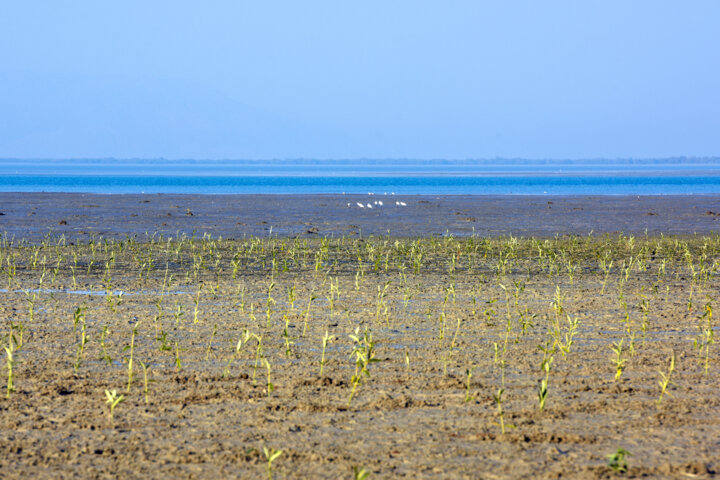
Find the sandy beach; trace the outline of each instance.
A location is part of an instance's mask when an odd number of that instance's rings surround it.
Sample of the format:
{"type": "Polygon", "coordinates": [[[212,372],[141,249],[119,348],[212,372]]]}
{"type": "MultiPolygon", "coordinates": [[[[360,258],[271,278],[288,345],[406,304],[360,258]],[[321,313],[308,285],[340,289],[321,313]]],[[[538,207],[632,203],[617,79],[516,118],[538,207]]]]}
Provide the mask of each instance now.
{"type": "Polygon", "coordinates": [[[712,478],[720,469],[720,411],[716,316],[720,238],[715,234],[720,197],[585,198],[509,197],[404,197],[407,207],[347,208],[347,202],[373,202],[381,197],[317,196],[312,197],[139,195],[1,194],[0,281],[2,336],[0,472],[3,478],[265,478],[352,478],[364,469],[373,478],[712,478]]]}

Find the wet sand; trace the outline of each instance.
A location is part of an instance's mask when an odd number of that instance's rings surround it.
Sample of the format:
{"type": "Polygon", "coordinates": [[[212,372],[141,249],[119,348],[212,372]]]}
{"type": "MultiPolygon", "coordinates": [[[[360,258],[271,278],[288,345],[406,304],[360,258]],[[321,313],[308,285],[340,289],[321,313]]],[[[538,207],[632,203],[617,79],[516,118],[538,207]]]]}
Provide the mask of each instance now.
{"type": "Polygon", "coordinates": [[[707,233],[720,231],[720,196],[634,196],[604,197],[577,196],[430,196],[352,195],[112,195],[53,193],[0,193],[0,232],[16,237],[36,240],[50,233],[81,240],[94,235],[111,238],[157,233],[169,236],[207,233],[225,238],[242,238],[247,235],[266,236],[270,233],[284,237],[308,235],[331,236],[390,235],[400,237],[413,237],[451,234],[462,237],[474,234],[481,236],[552,236],[556,234],[622,233],[677,234],[707,233]],[[382,200],[384,207],[358,208],[355,203],[370,204],[382,200]],[[395,201],[405,201],[406,207],[395,206],[395,201]]]}
{"type": "Polygon", "coordinates": [[[13,389],[5,399],[9,356],[0,349],[0,477],[5,478],[267,478],[265,448],[283,450],[272,466],[274,478],[353,478],[353,468],[365,468],[373,478],[714,478],[720,470],[720,411],[717,326],[720,237],[687,235],[714,231],[720,197],[404,197],[407,207],[347,208],[347,201],[375,202],[379,197],[314,196],[310,197],[144,195],[1,194],[1,227],[15,242],[0,242],[0,343],[12,353],[13,389]],[[620,448],[630,452],[625,475],[614,471],[607,459],[620,448]],[[159,236],[144,238],[145,232],[196,234],[194,239],[169,242],[159,236]],[[370,349],[375,360],[359,378],[356,361],[370,349]],[[125,397],[110,417],[105,390],[125,397]],[[587,232],[644,233],[651,235],[598,237],[587,232]],[[543,378],[547,380],[544,405],[539,405],[543,378]],[[670,375],[665,394],[659,384],[663,375],[670,375]],[[389,230],[399,238],[378,238],[389,230]],[[448,230],[458,238],[437,238],[448,230]],[[508,234],[550,238],[508,238],[508,234]]]}

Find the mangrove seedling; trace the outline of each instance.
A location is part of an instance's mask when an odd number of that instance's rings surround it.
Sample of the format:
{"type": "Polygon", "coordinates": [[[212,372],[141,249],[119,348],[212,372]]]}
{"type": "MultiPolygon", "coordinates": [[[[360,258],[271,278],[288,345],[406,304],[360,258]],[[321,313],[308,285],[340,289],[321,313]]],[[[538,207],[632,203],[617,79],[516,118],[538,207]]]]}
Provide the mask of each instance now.
{"type": "Polygon", "coordinates": [[[607,455],[608,461],[608,466],[616,473],[622,474],[626,473],[629,467],[626,457],[632,456],[630,455],[632,454],[623,448],[618,448],[616,452],[607,455]]]}
{"type": "Polygon", "coordinates": [[[87,328],[84,314],[82,315],[81,326],[81,336],[74,364],[74,371],[76,375],[81,364],[85,346],[88,342],[89,338],[87,334],[87,328]]]}
{"type": "Polygon", "coordinates": [[[9,398],[11,393],[15,391],[14,387],[14,383],[13,368],[15,364],[12,347],[12,342],[9,347],[5,346],[3,347],[6,353],[6,367],[8,372],[7,389],[6,398],[9,398]]]}
{"type": "Polygon", "coordinates": [[[466,388],[465,403],[469,402],[475,398],[470,395],[470,391],[471,379],[473,371],[476,367],[470,367],[466,369],[466,388]]]}
{"type": "Polygon", "coordinates": [[[157,337],[156,338],[157,341],[160,342],[159,350],[162,351],[171,351],[172,347],[168,345],[167,340],[167,332],[161,331],[157,337]]]}
{"type": "Polygon", "coordinates": [[[245,346],[252,336],[248,330],[244,329],[242,333],[237,342],[235,349],[226,366],[223,373],[223,378],[226,378],[229,374],[232,363],[237,359],[241,352],[244,346],[245,346]]]}
{"type": "Polygon", "coordinates": [[[288,288],[288,302],[290,306],[290,310],[291,314],[294,311],[295,307],[295,302],[296,298],[295,293],[295,285],[294,285],[288,288]]]}
{"type": "Polygon", "coordinates": [[[263,356],[262,343],[262,335],[253,334],[253,337],[256,339],[257,343],[255,356],[255,360],[253,370],[253,374],[252,379],[253,385],[256,385],[256,379],[257,371],[260,360],[263,356]]]}
{"type": "Polygon", "coordinates": [[[148,378],[148,374],[150,369],[150,365],[140,361],[140,365],[141,365],[143,369],[144,379],[144,391],[143,389],[145,402],[147,405],[149,402],[148,398],[149,388],[149,383],[154,381],[148,378]]]}
{"type": "Polygon", "coordinates": [[[619,379],[622,374],[623,369],[626,363],[626,359],[623,356],[623,346],[624,338],[619,341],[620,342],[616,342],[609,348],[616,354],[611,360],[614,365],[616,369],[615,380],[619,380],[619,379]]]}
{"type": "Polygon", "coordinates": [[[128,362],[128,379],[127,392],[130,392],[131,386],[133,379],[133,366],[134,348],[135,338],[137,334],[137,330],[141,322],[138,321],[134,326],[132,330],[131,339],[131,344],[123,348],[123,352],[129,350],[130,352],[128,362]]]}
{"type": "Polygon", "coordinates": [[[455,332],[451,342],[450,349],[451,353],[454,349],[457,341],[458,334],[459,334],[462,322],[463,321],[461,316],[458,316],[457,320],[457,324],[455,332]]]}
{"type": "Polygon", "coordinates": [[[322,349],[320,365],[320,371],[319,375],[322,377],[324,367],[326,363],[325,356],[326,348],[329,343],[334,339],[334,336],[329,335],[327,328],[325,334],[322,340],[322,349]]]}
{"type": "Polygon", "coordinates": [[[708,302],[705,306],[705,311],[701,318],[705,322],[701,322],[699,326],[701,332],[699,342],[697,339],[694,341],[695,345],[699,352],[699,361],[704,364],[704,375],[708,374],[710,358],[709,353],[710,345],[714,343],[714,330],[712,324],[712,305],[708,302]]]}
{"type": "Polygon", "coordinates": [[[77,327],[80,322],[84,321],[85,313],[85,307],[83,306],[78,306],[74,312],[73,327],[73,333],[77,332],[77,327]]]}
{"type": "Polygon", "coordinates": [[[272,292],[275,286],[275,283],[271,276],[271,279],[268,285],[268,290],[266,302],[266,328],[270,330],[271,324],[272,307],[276,302],[272,296],[272,292]]]}
{"type": "MultiPolygon", "coordinates": [[[[32,293],[32,297],[27,289],[24,292],[26,296],[26,299],[28,303],[28,312],[30,321],[31,323],[34,319],[34,311],[37,300],[37,293],[32,293]]],[[[42,284],[42,279],[41,282],[42,284]]]]}
{"type": "Polygon", "coordinates": [[[214,324],[212,333],[207,347],[205,361],[208,361],[212,346],[212,343],[214,339],[217,332],[217,324],[214,324]]]}
{"type": "Polygon", "coordinates": [[[8,341],[14,351],[20,350],[23,346],[23,340],[25,329],[25,327],[22,321],[20,321],[16,324],[10,319],[10,332],[8,335],[8,341]]]}
{"type": "Polygon", "coordinates": [[[355,374],[351,377],[352,389],[348,401],[348,408],[350,405],[353,397],[362,379],[362,374],[370,378],[370,373],[368,369],[369,364],[380,360],[375,358],[375,354],[374,347],[375,343],[372,338],[372,334],[366,326],[362,336],[360,336],[359,326],[355,328],[355,333],[348,336],[355,342],[355,344],[350,356],[355,356],[355,374]]]}
{"type": "Polygon", "coordinates": [[[195,299],[194,297],[194,302],[193,323],[196,324],[198,323],[199,309],[199,301],[201,292],[202,284],[201,282],[200,287],[199,286],[195,299]]]}
{"type": "Polygon", "coordinates": [[[543,360],[541,364],[541,371],[545,372],[545,377],[541,380],[538,392],[539,410],[543,410],[547,398],[548,390],[549,377],[552,363],[554,359],[555,348],[549,346],[549,341],[543,346],[539,346],[539,348],[543,353],[543,360]]]}
{"type": "Polygon", "coordinates": [[[176,371],[178,372],[182,371],[182,364],[180,356],[180,353],[181,349],[180,349],[177,341],[174,342],[175,348],[175,359],[176,371]]]}
{"type": "Polygon", "coordinates": [[[267,447],[263,447],[264,452],[267,462],[266,469],[268,476],[268,480],[272,480],[272,462],[278,458],[283,452],[283,450],[276,450],[273,448],[268,449],[267,447]]]}
{"type": "Polygon", "coordinates": [[[317,298],[314,294],[311,294],[311,295],[308,302],[307,308],[305,309],[304,316],[304,323],[302,336],[304,337],[306,333],[307,327],[308,329],[308,324],[312,302],[317,298]]]}
{"type": "MultiPolygon", "coordinates": [[[[673,352],[670,357],[670,364],[667,373],[665,373],[660,370],[657,370],[661,377],[661,379],[658,383],[661,389],[660,395],[657,401],[657,404],[660,405],[667,388],[671,383],[674,384],[671,380],[671,375],[674,370],[675,366],[675,353],[673,352]]],[[[667,393],[669,396],[670,394],[668,391],[667,393]]]]}
{"type": "Polygon", "coordinates": [[[107,351],[106,344],[106,339],[108,334],[110,333],[108,325],[105,325],[102,332],[100,342],[102,353],[98,360],[105,361],[108,365],[112,364],[112,359],[109,355],[107,351]]]}
{"type": "Polygon", "coordinates": [[[641,294],[640,297],[641,298],[638,304],[643,316],[642,325],[643,336],[645,336],[647,328],[649,312],[650,308],[649,300],[646,296],[641,294]]]}
{"type": "Polygon", "coordinates": [[[275,388],[273,383],[271,381],[271,366],[269,362],[266,358],[263,358],[263,364],[265,365],[267,373],[267,374],[266,390],[268,398],[272,394],[275,388]]]}
{"type": "Polygon", "coordinates": [[[376,314],[375,319],[376,323],[379,322],[381,310],[382,312],[383,310],[386,322],[389,326],[388,308],[385,299],[387,295],[387,290],[390,284],[391,284],[391,280],[387,280],[382,288],[378,284],[377,289],[378,294],[377,297],[376,314]]]}
{"type": "Polygon", "coordinates": [[[174,315],[176,321],[176,325],[179,325],[180,321],[180,319],[183,315],[183,310],[182,305],[178,304],[177,305],[177,309],[174,315]]]}
{"type": "Polygon", "coordinates": [[[291,346],[295,343],[290,340],[289,331],[289,317],[284,313],[284,325],[283,336],[285,344],[285,353],[286,357],[290,357],[292,352],[291,351],[291,346]]]}
{"type": "MultiPolygon", "coordinates": [[[[504,388],[499,388],[497,394],[493,394],[493,398],[497,406],[497,413],[499,420],[499,424],[501,429],[501,433],[504,434],[505,432],[505,427],[515,428],[515,425],[511,424],[505,424],[504,419],[504,412],[502,406],[503,401],[502,397],[504,393],[504,388]]],[[[498,425],[496,422],[495,425],[498,425]]]]}
{"type": "Polygon", "coordinates": [[[560,344],[560,349],[563,357],[570,352],[574,341],[574,336],[576,335],[578,326],[578,318],[571,318],[570,315],[566,315],[567,320],[568,324],[566,331],[564,335],[565,339],[564,344],[560,344]]]}
{"type": "Polygon", "coordinates": [[[363,467],[357,466],[353,466],[353,479],[356,480],[365,480],[369,479],[370,475],[370,472],[363,467]]]}
{"type": "Polygon", "coordinates": [[[121,403],[125,400],[124,394],[118,396],[117,392],[114,388],[113,391],[105,390],[106,399],[106,403],[109,404],[109,414],[111,422],[114,422],[114,409],[121,403]]]}
{"type": "Polygon", "coordinates": [[[497,297],[492,299],[484,302],[488,306],[484,310],[485,320],[486,326],[495,326],[495,322],[493,321],[493,317],[497,314],[496,310],[491,306],[498,301],[497,297]]]}

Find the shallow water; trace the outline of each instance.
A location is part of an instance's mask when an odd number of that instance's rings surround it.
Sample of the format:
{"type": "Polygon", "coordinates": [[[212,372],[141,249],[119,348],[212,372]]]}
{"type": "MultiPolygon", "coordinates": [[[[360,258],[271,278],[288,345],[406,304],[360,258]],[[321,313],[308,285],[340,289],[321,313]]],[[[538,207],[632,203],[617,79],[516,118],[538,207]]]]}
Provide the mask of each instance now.
{"type": "MultiPolygon", "coordinates": [[[[593,175],[582,174],[504,175],[467,175],[367,176],[176,176],[154,175],[145,176],[117,175],[32,175],[0,174],[0,192],[75,192],[115,194],[164,193],[205,194],[359,194],[372,193],[376,195],[512,195],[679,195],[720,193],[720,172],[710,175],[670,175],[653,172],[648,175],[603,173],[593,175]]],[[[385,207],[395,207],[395,202],[386,200],[385,207]]]]}

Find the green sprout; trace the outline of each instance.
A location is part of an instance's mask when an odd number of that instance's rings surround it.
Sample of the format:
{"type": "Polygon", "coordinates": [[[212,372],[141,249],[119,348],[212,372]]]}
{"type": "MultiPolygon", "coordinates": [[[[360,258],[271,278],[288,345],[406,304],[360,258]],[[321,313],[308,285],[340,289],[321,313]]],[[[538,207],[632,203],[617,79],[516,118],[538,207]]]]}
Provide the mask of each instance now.
{"type": "Polygon", "coordinates": [[[140,365],[141,365],[143,369],[144,379],[144,388],[143,390],[145,402],[147,405],[149,402],[148,398],[149,388],[149,383],[154,381],[148,378],[148,374],[150,369],[150,365],[140,361],[140,365]]]}
{"type": "Polygon", "coordinates": [[[268,476],[268,480],[272,480],[272,462],[278,458],[283,452],[283,450],[276,450],[273,448],[268,449],[267,447],[263,447],[264,454],[267,460],[266,469],[268,476]]]}
{"type": "Polygon", "coordinates": [[[608,466],[616,473],[625,474],[628,470],[629,466],[626,457],[633,455],[623,448],[618,448],[616,452],[607,455],[606,457],[608,460],[608,466]]]}
{"type": "Polygon", "coordinates": [[[15,364],[14,355],[13,357],[12,343],[9,348],[7,345],[3,347],[6,353],[6,367],[8,371],[8,375],[7,388],[6,398],[9,398],[11,393],[15,391],[13,380],[14,379],[13,372],[13,368],[15,364]]]}
{"type": "Polygon", "coordinates": [[[211,336],[209,340],[208,345],[206,351],[205,361],[208,361],[211,352],[212,344],[217,332],[217,324],[214,324],[211,336]]]}
{"type": "MultiPolygon", "coordinates": [[[[658,406],[661,403],[663,396],[666,392],[667,387],[672,383],[671,378],[672,373],[675,367],[675,353],[673,352],[670,357],[670,364],[667,373],[665,373],[659,370],[658,371],[662,379],[658,382],[661,389],[661,393],[657,401],[658,406]]],[[[670,395],[669,391],[667,394],[670,395]]]]}
{"type": "Polygon", "coordinates": [[[506,424],[504,420],[504,411],[502,407],[503,401],[504,388],[500,388],[497,393],[492,396],[497,406],[497,413],[499,420],[499,424],[494,424],[500,426],[502,434],[505,434],[506,426],[512,428],[517,428],[512,424],[506,424]]]}
{"type": "Polygon", "coordinates": [[[308,327],[308,321],[309,321],[312,302],[317,298],[314,294],[311,294],[311,295],[308,301],[307,308],[305,309],[304,316],[304,323],[302,335],[304,337],[306,333],[306,331],[308,327]]]}
{"type": "Polygon", "coordinates": [[[353,479],[356,480],[365,480],[369,479],[370,475],[370,472],[363,467],[357,466],[353,466],[353,479]]]}
{"type": "Polygon", "coordinates": [[[374,348],[375,342],[373,341],[371,333],[366,326],[362,336],[361,337],[357,326],[354,333],[348,336],[356,343],[350,356],[355,356],[355,374],[351,377],[352,389],[348,401],[348,408],[350,405],[353,397],[364,375],[370,378],[370,373],[367,367],[372,363],[380,360],[375,358],[375,353],[374,348]]]}
{"type": "Polygon", "coordinates": [[[137,330],[141,322],[138,321],[135,325],[132,330],[131,339],[131,344],[123,348],[123,352],[129,350],[130,352],[128,363],[128,377],[127,392],[130,392],[131,387],[133,379],[133,366],[134,350],[135,338],[137,334],[137,330]]]}
{"type": "Polygon", "coordinates": [[[181,360],[180,356],[180,352],[184,349],[180,349],[177,341],[174,342],[175,350],[175,359],[176,371],[180,372],[183,369],[181,360]]]}
{"type": "Polygon", "coordinates": [[[271,366],[269,362],[266,358],[263,357],[263,364],[265,365],[266,369],[267,376],[266,387],[267,396],[270,397],[273,392],[275,388],[274,384],[271,381],[271,366]]]}
{"type": "Polygon", "coordinates": [[[623,358],[623,346],[624,338],[619,341],[620,342],[616,342],[609,348],[615,353],[615,357],[611,359],[612,363],[615,365],[616,371],[615,377],[615,381],[619,380],[620,376],[622,375],[623,369],[626,363],[626,359],[623,358]]]}
{"type": "Polygon", "coordinates": [[[106,403],[109,404],[109,409],[110,407],[109,414],[111,422],[114,422],[114,409],[121,403],[125,400],[124,395],[117,395],[117,391],[114,389],[111,391],[105,390],[106,399],[106,403]]]}
{"type": "Polygon", "coordinates": [[[239,356],[243,348],[252,337],[252,334],[246,329],[244,329],[242,334],[239,338],[236,347],[225,368],[223,374],[223,378],[225,378],[229,375],[232,364],[239,356]]]}
{"type": "Polygon", "coordinates": [[[329,335],[327,328],[325,334],[322,340],[322,349],[320,365],[320,371],[319,375],[322,377],[324,367],[326,363],[325,356],[326,348],[329,343],[333,340],[335,336],[329,335]]]}
{"type": "Polygon", "coordinates": [[[76,375],[82,362],[82,358],[84,351],[85,347],[89,340],[87,333],[87,328],[84,314],[81,315],[81,336],[74,364],[74,371],[76,375]]]}
{"type": "Polygon", "coordinates": [[[108,325],[104,325],[101,336],[100,343],[102,354],[98,359],[105,361],[108,365],[112,364],[112,359],[107,351],[106,344],[106,340],[109,333],[109,329],[108,325]]]}
{"type": "MultiPolygon", "coordinates": [[[[475,367],[468,367],[466,370],[466,388],[465,403],[467,403],[471,401],[474,397],[470,395],[471,378],[475,367]]],[[[406,354],[407,356],[407,351],[406,354]]]]}

